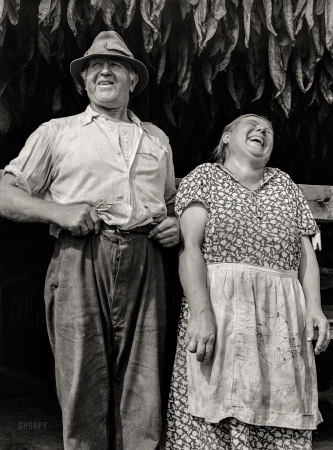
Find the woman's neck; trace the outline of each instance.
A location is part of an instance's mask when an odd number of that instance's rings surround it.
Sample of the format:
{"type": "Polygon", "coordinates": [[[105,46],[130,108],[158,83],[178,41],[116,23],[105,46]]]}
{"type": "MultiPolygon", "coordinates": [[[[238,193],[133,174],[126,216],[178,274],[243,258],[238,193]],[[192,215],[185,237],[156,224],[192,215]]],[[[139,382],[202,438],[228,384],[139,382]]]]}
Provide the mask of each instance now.
{"type": "Polygon", "coordinates": [[[250,190],[255,190],[261,183],[264,175],[264,171],[265,167],[254,167],[249,164],[245,164],[236,160],[232,158],[228,158],[225,162],[224,165],[240,182],[250,190]]]}

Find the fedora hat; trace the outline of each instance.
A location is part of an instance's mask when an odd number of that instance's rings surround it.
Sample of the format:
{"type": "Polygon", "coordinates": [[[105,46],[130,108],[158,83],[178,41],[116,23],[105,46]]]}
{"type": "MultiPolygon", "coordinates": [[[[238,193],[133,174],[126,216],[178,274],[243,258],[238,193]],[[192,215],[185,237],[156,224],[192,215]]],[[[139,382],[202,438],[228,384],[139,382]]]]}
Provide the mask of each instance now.
{"type": "Polygon", "coordinates": [[[70,72],[77,83],[85,90],[85,86],[81,74],[88,60],[93,57],[98,56],[105,56],[116,57],[124,60],[131,64],[138,76],[138,81],[131,95],[132,96],[138,95],[147,85],[149,77],[148,71],[145,65],[140,61],[134,58],[134,57],[119,34],[114,31],[105,31],[98,34],[91,46],[86,52],[83,57],[73,60],[70,66],[70,72]]]}

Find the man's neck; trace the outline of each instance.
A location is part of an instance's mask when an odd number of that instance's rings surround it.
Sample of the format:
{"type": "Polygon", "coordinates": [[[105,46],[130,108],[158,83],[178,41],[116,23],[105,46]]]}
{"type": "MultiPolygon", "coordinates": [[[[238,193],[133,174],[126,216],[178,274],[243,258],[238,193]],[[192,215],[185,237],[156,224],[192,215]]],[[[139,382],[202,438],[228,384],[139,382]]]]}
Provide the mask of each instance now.
{"type": "Polygon", "coordinates": [[[260,185],[263,178],[264,172],[264,167],[254,167],[250,164],[245,164],[234,159],[228,159],[224,165],[240,182],[250,190],[254,190],[260,185]]]}
{"type": "Polygon", "coordinates": [[[127,122],[131,122],[128,116],[128,113],[127,106],[118,107],[114,108],[107,108],[102,106],[96,105],[91,103],[90,105],[92,109],[96,112],[100,114],[102,114],[110,118],[115,120],[127,122]]]}

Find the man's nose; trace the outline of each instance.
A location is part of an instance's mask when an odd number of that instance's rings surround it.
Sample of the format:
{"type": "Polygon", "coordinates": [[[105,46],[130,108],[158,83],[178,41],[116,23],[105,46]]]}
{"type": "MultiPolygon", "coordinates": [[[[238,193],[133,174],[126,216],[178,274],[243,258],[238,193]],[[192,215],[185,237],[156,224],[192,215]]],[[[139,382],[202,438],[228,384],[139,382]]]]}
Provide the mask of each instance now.
{"type": "Polygon", "coordinates": [[[111,73],[111,71],[112,71],[110,66],[108,62],[106,60],[103,64],[103,66],[101,72],[102,73],[111,73]]]}

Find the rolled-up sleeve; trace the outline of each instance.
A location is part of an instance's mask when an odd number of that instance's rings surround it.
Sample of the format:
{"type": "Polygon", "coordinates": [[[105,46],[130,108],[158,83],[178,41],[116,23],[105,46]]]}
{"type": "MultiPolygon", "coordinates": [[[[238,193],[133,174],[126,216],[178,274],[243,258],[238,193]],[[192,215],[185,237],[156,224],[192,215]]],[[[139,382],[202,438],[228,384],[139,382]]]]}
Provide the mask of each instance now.
{"type": "Polygon", "coordinates": [[[170,205],[174,204],[175,200],[175,197],[177,190],[175,186],[175,177],[173,161],[172,154],[172,150],[168,142],[167,149],[167,174],[165,188],[165,192],[164,197],[166,205],[170,205]]]}
{"type": "Polygon", "coordinates": [[[15,178],[16,186],[22,189],[31,195],[35,196],[42,195],[48,187],[51,181],[52,163],[49,130],[47,124],[42,124],[35,132],[31,134],[18,156],[10,162],[11,163],[4,168],[4,173],[11,173],[15,178]]]}

